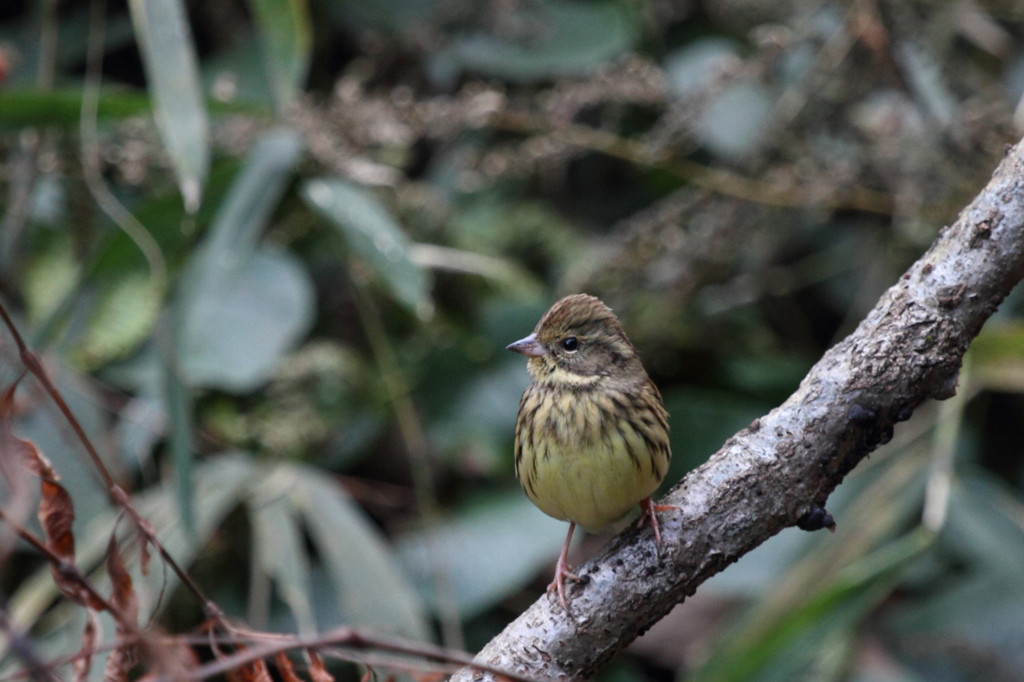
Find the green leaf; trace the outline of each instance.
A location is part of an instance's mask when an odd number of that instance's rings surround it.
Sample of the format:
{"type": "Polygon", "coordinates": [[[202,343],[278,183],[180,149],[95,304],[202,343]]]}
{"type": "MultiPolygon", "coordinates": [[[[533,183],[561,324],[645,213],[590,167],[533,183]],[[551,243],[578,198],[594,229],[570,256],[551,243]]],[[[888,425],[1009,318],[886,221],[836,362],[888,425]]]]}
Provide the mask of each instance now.
{"type": "Polygon", "coordinates": [[[772,405],[747,398],[734,392],[687,387],[664,392],[664,402],[670,416],[670,434],[673,457],[665,483],[677,481],[687,472],[705,462],[709,456],[718,450],[726,439],[768,411],[772,405]]]}
{"type": "Polygon", "coordinates": [[[293,503],[305,516],[314,544],[332,579],[340,610],[352,625],[383,630],[420,640],[429,639],[425,606],[402,572],[398,560],[391,551],[384,539],[358,506],[353,503],[337,485],[316,471],[296,469],[295,485],[292,489],[293,503]]]}
{"type": "Polygon", "coordinates": [[[1021,660],[1019,643],[1024,636],[1024,621],[1020,618],[1024,605],[1024,590],[1020,578],[1021,567],[1024,563],[1024,530],[1020,521],[1024,516],[1024,506],[1018,492],[984,471],[968,469],[963,477],[953,478],[948,504],[948,518],[939,535],[936,561],[946,564],[936,566],[942,573],[927,576],[923,584],[914,585],[911,591],[917,598],[894,609],[887,621],[893,632],[915,641],[943,640],[961,642],[963,646],[988,652],[994,660],[1021,660]]]}
{"type": "Polygon", "coordinates": [[[321,5],[322,10],[330,13],[331,19],[354,34],[370,31],[391,35],[412,31],[419,27],[437,24],[436,14],[439,6],[445,7],[444,0],[376,0],[370,3],[363,0],[336,0],[321,5]]]}
{"type": "Polygon", "coordinates": [[[295,472],[289,467],[279,467],[267,476],[248,501],[253,532],[254,545],[253,550],[256,567],[274,580],[282,599],[289,607],[299,627],[300,632],[306,634],[316,632],[316,626],[312,608],[310,570],[301,529],[294,505],[287,495],[293,483],[295,472]]]}
{"type": "Polygon", "coordinates": [[[182,324],[178,334],[182,371],[191,386],[216,387],[232,391],[250,391],[268,378],[278,360],[307,331],[312,322],[314,310],[314,288],[303,263],[288,253],[272,246],[257,247],[258,240],[290,180],[301,150],[301,141],[293,131],[279,129],[270,132],[254,146],[205,239],[186,268],[181,287],[182,324]]]}
{"type": "Polygon", "coordinates": [[[214,220],[209,236],[200,249],[206,276],[244,261],[254,250],[259,239],[292,178],[293,172],[303,148],[301,138],[295,131],[285,128],[276,128],[265,134],[252,148],[214,220]]]}
{"type": "Polygon", "coordinates": [[[970,351],[971,367],[970,380],[992,390],[1019,393],[1024,393],[1024,323],[1006,318],[990,320],[972,343],[970,351]]]}
{"type": "Polygon", "coordinates": [[[401,538],[397,545],[399,555],[423,592],[430,594],[433,581],[432,557],[438,558],[452,588],[457,606],[464,617],[473,617],[521,588],[534,578],[539,570],[555,559],[568,531],[568,524],[542,514],[520,490],[472,507],[458,517],[435,528],[418,531],[401,538]]]}
{"type": "Polygon", "coordinates": [[[279,112],[283,112],[295,101],[305,78],[309,65],[312,46],[312,29],[306,0],[250,0],[250,5],[265,47],[263,51],[271,87],[279,112]]]}
{"type": "Polygon", "coordinates": [[[264,112],[276,116],[277,110],[266,64],[265,43],[255,31],[247,31],[233,38],[230,44],[203,59],[200,67],[205,91],[215,97],[234,106],[258,107],[264,112]]]}
{"type": "Polygon", "coordinates": [[[81,267],[77,260],[71,238],[62,235],[44,248],[29,261],[22,284],[25,303],[30,321],[36,326],[56,311],[63,301],[75,288],[81,276],[81,267]]]}
{"type": "MultiPolygon", "coordinates": [[[[191,534],[195,535],[195,504],[192,485],[192,478],[194,469],[195,405],[192,393],[183,381],[179,349],[164,333],[162,351],[163,388],[169,426],[169,448],[175,474],[177,500],[185,530],[191,534]]],[[[178,326],[178,308],[172,305],[167,312],[171,329],[178,326]]]]}
{"type": "Polygon", "coordinates": [[[249,392],[267,380],[278,362],[308,330],[312,323],[315,305],[313,286],[302,261],[289,253],[267,246],[220,276],[209,278],[189,307],[181,331],[181,364],[184,376],[191,386],[217,387],[228,391],[249,392]]]}
{"type": "Polygon", "coordinates": [[[517,21],[523,35],[518,40],[481,33],[461,37],[436,57],[432,65],[435,78],[444,82],[454,81],[464,70],[517,82],[526,82],[581,74],[594,69],[628,51],[639,39],[639,25],[618,2],[582,2],[566,0],[544,0],[519,6],[517,21]]]}
{"type": "MultiPolygon", "coordinates": [[[[0,125],[15,127],[42,125],[55,125],[70,128],[80,123],[82,95],[81,90],[65,90],[43,91],[22,89],[6,91],[0,99],[0,125]]],[[[99,120],[124,118],[148,113],[150,108],[149,96],[138,93],[107,88],[101,91],[98,109],[99,120]]]]}
{"type": "Polygon", "coordinates": [[[439,409],[438,417],[430,421],[430,439],[441,452],[472,448],[479,458],[489,454],[488,462],[511,462],[508,449],[516,425],[516,406],[529,381],[529,376],[521,357],[502,358],[496,366],[483,370],[464,365],[466,354],[482,347],[485,342],[474,338],[470,343],[454,346],[445,353],[438,353],[430,365],[425,364],[416,399],[439,409]],[[462,386],[463,376],[468,381],[462,386]]]}
{"type": "MultiPolygon", "coordinates": [[[[0,126],[14,129],[29,126],[56,126],[77,131],[80,121],[83,91],[79,88],[42,91],[34,89],[19,89],[5,90],[0,100],[0,126]]],[[[106,87],[101,90],[97,113],[100,121],[122,119],[151,112],[151,101],[148,95],[119,87],[106,87]]],[[[226,102],[211,101],[206,104],[210,110],[216,113],[246,113],[252,115],[264,114],[268,110],[248,102],[226,102]]]]}
{"type": "Polygon", "coordinates": [[[195,52],[182,0],[128,0],[153,103],[155,121],[162,140],[171,158],[187,211],[194,214],[199,208],[210,161],[209,129],[195,52]]]}
{"type": "Polygon", "coordinates": [[[811,596],[768,627],[740,627],[720,643],[704,665],[686,679],[698,682],[720,682],[750,680],[798,679],[806,667],[827,652],[822,642],[844,640],[856,624],[891,593],[906,566],[933,545],[934,535],[921,527],[905,536],[889,543],[843,570],[832,584],[811,596]]]}
{"type": "Polygon", "coordinates": [[[74,350],[79,364],[89,367],[97,367],[119,358],[124,357],[148,338],[159,315],[162,299],[161,291],[154,287],[148,273],[136,270],[127,272],[121,277],[106,284],[101,290],[84,337],[74,350]]]}
{"type": "Polygon", "coordinates": [[[366,261],[384,281],[398,300],[413,311],[429,310],[427,274],[410,259],[410,242],[397,222],[369,191],[359,186],[339,179],[320,178],[305,182],[300,191],[304,199],[339,229],[353,252],[366,261]]]}
{"type": "Polygon", "coordinates": [[[941,543],[946,550],[979,567],[1010,577],[1017,577],[1024,562],[1024,528],[1020,525],[1024,514],[1024,503],[1017,494],[993,477],[977,471],[961,479],[954,480],[948,502],[948,518],[940,534],[941,543]]]}

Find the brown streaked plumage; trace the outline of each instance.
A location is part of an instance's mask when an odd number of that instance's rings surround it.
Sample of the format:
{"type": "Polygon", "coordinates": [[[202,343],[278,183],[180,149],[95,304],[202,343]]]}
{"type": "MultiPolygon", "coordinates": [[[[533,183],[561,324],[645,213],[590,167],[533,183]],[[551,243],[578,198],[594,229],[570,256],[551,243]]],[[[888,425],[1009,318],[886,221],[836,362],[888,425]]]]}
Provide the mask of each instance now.
{"type": "Polygon", "coordinates": [[[660,530],[655,512],[673,508],[653,506],[650,497],[666,474],[670,457],[667,416],[659,391],[651,381],[614,313],[600,299],[580,293],[558,300],[541,319],[532,334],[507,347],[529,357],[528,368],[532,382],[522,396],[516,430],[515,457],[517,477],[531,500],[546,514],[570,522],[569,533],[559,559],[552,587],[568,612],[563,580],[578,578],[567,568],[567,554],[576,524],[593,531],[609,528],[639,503],[642,510],[641,522],[648,518],[660,544],[660,530]]]}

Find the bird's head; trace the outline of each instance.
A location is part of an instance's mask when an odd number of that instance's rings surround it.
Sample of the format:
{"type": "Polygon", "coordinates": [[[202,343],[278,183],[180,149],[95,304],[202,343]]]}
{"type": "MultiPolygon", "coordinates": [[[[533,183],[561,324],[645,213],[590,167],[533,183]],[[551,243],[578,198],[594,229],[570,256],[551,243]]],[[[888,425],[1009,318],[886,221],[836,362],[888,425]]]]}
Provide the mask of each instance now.
{"type": "Polygon", "coordinates": [[[563,383],[584,385],[595,382],[604,377],[614,378],[639,376],[646,380],[646,376],[636,352],[612,310],[596,297],[584,294],[575,294],[563,298],[554,304],[541,319],[532,334],[509,345],[507,349],[529,356],[528,368],[534,381],[563,383]]]}

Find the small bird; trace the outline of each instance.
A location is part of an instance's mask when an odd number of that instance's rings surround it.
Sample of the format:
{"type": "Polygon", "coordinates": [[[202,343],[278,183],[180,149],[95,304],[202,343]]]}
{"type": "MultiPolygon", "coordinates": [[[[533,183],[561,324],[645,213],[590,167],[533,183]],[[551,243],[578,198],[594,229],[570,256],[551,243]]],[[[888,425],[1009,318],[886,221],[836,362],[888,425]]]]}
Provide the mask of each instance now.
{"type": "Polygon", "coordinates": [[[661,541],[657,512],[676,508],[653,504],[650,497],[666,474],[670,459],[669,429],[661,395],[641,364],[640,358],[611,309],[593,295],[577,294],[560,299],[544,314],[532,334],[506,347],[527,356],[531,382],[520,401],[515,440],[516,476],[530,499],[545,514],[571,523],[549,591],[556,590],[564,609],[569,612],[564,580],[581,580],[568,568],[567,555],[576,525],[592,532],[607,529],[625,516],[638,503],[641,508],[640,524],[649,519],[659,545],[661,541]]]}

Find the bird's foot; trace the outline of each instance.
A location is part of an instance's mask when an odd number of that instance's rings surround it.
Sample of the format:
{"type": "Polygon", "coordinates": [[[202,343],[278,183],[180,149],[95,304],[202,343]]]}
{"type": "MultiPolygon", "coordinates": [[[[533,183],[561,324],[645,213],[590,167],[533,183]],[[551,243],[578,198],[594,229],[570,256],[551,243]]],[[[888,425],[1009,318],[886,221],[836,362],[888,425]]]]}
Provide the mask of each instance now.
{"type": "Polygon", "coordinates": [[[554,579],[547,589],[549,593],[553,591],[557,592],[560,602],[567,613],[571,614],[567,597],[565,591],[565,580],[570,580],[576,582],[583,582],[583,578],[572,572],[562,556],[557,563],[554,579]]]}
{"type": "Polygon", "coordinates": [[[657,517],[656,512],[662,512],[680,510],[676,505],[654,504],[650,496],[640,502],[641,514],[637,522],[637,528],[642,528],[645,522],[649,521],[654,532],[657,544],[661,545],[660,525],[657,517]]]}

